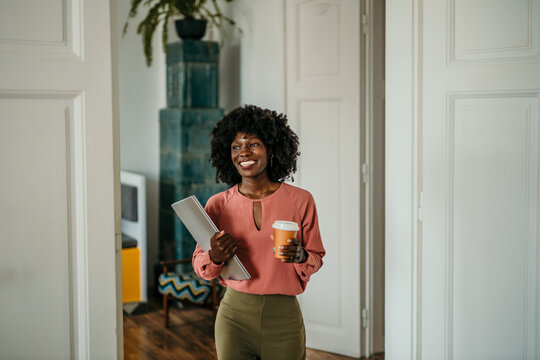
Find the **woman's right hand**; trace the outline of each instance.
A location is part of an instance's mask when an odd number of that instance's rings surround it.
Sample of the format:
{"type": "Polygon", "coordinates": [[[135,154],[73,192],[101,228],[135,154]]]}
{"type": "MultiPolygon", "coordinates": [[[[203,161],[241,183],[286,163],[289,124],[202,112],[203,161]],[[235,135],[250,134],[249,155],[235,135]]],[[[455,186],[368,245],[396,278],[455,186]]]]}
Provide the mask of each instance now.
{"type": "Polygon", "coordinates": [[[212,236],[211,241],[211,248],[209,252],[210,258],[213,262],[217,264],[228,261],[231,258],[236,254],[237,248],[236,241],[230,235],[222,230],[212,236]]]}

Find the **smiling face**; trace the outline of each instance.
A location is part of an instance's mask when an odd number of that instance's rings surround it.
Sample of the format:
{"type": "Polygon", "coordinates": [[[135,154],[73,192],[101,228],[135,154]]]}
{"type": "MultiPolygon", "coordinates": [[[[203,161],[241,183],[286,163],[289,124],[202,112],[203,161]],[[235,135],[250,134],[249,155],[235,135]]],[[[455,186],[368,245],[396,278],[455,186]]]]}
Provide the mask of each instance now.
{"type": "Polygon", "coordinates": [[[235,167],[242,178],[259,178],[268,176],[267,172],[268,154],[266,147],[260,139],[255,135],[238,132],[231,144],[231,159],[235,167]]]}

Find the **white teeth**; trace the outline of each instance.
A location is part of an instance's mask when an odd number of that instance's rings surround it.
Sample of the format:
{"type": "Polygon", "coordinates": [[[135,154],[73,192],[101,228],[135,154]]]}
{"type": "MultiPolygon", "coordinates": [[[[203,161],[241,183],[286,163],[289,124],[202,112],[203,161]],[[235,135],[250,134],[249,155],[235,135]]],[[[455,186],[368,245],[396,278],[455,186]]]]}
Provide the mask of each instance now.
{"type": "Polygon", "coordinates": [[[249,166],[255,163],[255,161],[243,161],[245,162],[241,162],[240,165],[244,167],[249,166]]]}

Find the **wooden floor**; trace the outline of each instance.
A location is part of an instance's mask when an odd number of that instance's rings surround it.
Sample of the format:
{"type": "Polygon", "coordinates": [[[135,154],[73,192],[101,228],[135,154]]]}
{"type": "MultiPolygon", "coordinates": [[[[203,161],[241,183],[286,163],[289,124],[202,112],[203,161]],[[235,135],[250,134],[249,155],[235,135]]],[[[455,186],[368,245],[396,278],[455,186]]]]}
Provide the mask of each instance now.
{"type": "MultiPolygon", "coordinates": [[[[195,308],[180,309],[173,305],[170,311],[170,326],[166,330],[163,326],[163,312],[160,304],[151,301],[144,313],[128,315],[124,313],[124,359],[128,360],[165,359],[194,360],[211,360],[216,358],[213,336],[213,322],[210,310],[195,308]]],[[[307,354],[307,360],[350,360],[354,358],[308,349],[307,354]]]]}

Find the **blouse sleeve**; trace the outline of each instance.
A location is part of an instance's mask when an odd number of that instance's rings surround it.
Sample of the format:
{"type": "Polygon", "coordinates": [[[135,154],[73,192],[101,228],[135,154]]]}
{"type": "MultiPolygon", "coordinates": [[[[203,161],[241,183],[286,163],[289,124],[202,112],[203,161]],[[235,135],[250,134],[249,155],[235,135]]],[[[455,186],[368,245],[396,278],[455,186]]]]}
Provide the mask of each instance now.
{"type": "MultiPolygon", "coordinates": [[[[209,250],[203,251],[197,243],[192,259],[192,266],[196,273],[199,277],[207,280],[211,280],[218,277],[222,270],[224,264],[215,264],[210,258],[209,254],[209,250]]],[[[216,225],[219,229],[218,216],[219,211],[216,203],[213,198],[210,198],[206,205],[205,210],[216,225]]]]}
{"type": "Polygon", "coordinates": [[[197,245],[193,255],[192,262],[193,267],[197,275],[201,278],[207,280],[211,280],[217,278],[220,274],[223,268],[223,264],[216,264],[211,260],[209,255],[209,251],[204,251],[197,245]]]}
{"type": "Polygon", "coordinates": [[[318,224],[317,210],[313,199],[310,195],[304,214],[301,227],[302,237],[302,244],[308,255],[307,260],[303,263],[295,263],[294,265],[297,273],[303,283],[303,288],[305,288],[306,284],[309,280],[311,275],[319,270],[323,263],[322,259],[326,252],[323,245],[318,224]]]}

